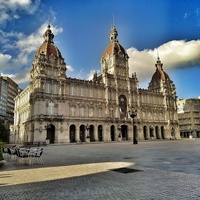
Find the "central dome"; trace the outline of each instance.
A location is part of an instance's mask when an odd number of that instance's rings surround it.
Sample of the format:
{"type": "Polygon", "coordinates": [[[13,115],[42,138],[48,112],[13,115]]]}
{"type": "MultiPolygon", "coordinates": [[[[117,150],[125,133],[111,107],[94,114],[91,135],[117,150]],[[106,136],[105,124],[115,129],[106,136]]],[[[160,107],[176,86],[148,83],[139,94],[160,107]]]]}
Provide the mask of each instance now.
{"type": "Polygon", "coordinates": [[[62,58],[62,56],[59,50],[54,44],[53,40],[54,36],[50,28],[50,25],[48,25],[47,29],[44,34],[43,36],[45,40],[41,46],[40,46],[35,55],[35,57],[39,56],[41,54],[45,55],[45,56],[48,60],[51,55],[52,55],[57,58],[62,58]]]}
{"type": "Polygon", "coordinates": [[[110,33],[110,43],[105,50],[102,56],[102,60],[103,59],[107,56],[105,55],[110,55],[114,53],[120,53],[120,52],[125,55],[126,53],[126,51],[124,49],[119,43],[117,39],[118,34],[116,28],[114,27],[112,27],[110,33]]]}

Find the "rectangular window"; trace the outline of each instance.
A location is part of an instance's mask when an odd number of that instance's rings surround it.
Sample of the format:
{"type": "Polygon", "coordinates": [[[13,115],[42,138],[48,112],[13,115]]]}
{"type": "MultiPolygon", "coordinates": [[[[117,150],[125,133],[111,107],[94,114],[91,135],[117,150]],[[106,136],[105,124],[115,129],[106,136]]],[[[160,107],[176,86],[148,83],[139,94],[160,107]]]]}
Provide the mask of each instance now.
{"type": "Polygon", "coordinates": [[[98,110],[99,117],[102,117],[102,109],[100,107],[98,110]]]}
{"type": "Polygon", "coordinates": [[[49,93],[50,93],[50,92],[51,86],[50,88],[50,83],[46,83],[46,92],[49,93]]]}
{"type": "Polygon", "coordinates": [[[89,117],[92,117],[93,115],[93,108],[89,108],[89,117]]]}
{"type": "Polygon", "coordinates": [[[145,120],[146,117],[144,116],[146,116],[144,111],[142,111],[142,116],[145,120]]]}
{"type": "Polygon", "coordinates": [[[73,95],[75,95],[75,89],[72,85],[71,87],[70,94],[73,95]]]}
{"type": "Polygon", "coordinates": [[[83,118],[84,114],[84,108],[80,108],[80,116],[82,116],[83,118]]]}
{"type": "Polygon", "coordinates": [[[89,96],[92,97],[93,97],[93,90],[91,89],[89,89],[89,96]]]}
{"type": "Polygon", "coordinates": [[[74,107],[70,107],[70,114],[71,116],[75,116],[75,108],[74,107]]]}
{"type": "Polygon", "coordinates": [[[57,94],[58,94],[58,89],[57,84],[54,84],[54,93],[57,94]]]}
{"type": "Polygon", "coordinates": [[[80,88],[80,96],[84,96],[84,88],[80,88]]]}
{"type": "Polygon", "coordinates": [[[50,115],[54,114],[54,104],[55,103],[51,102],[49,104],[49,114],[52,114],[50,115]]]}
{"type": "Polygon", "coordinates": [[[102,91],[98,90],[98,98],[101,98],[101,92],[102,91]]]}

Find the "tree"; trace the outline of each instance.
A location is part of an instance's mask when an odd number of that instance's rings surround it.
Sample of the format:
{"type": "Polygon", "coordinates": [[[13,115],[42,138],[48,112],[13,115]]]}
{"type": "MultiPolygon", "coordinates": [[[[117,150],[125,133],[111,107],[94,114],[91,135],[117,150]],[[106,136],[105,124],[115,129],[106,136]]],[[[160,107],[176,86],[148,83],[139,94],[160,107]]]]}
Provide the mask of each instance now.
{"type": "Polygon", "coordinates": [[[3,156],[2,147],[3,143],[1,141],[0,144],[0,161],[4,160],[3,156]]]}
{"type": "Polygon", "coordinates": [[[8,142],[9,132],[8,130],[2,122],[0,120],[0,141],[7,142],[8,142]]]}

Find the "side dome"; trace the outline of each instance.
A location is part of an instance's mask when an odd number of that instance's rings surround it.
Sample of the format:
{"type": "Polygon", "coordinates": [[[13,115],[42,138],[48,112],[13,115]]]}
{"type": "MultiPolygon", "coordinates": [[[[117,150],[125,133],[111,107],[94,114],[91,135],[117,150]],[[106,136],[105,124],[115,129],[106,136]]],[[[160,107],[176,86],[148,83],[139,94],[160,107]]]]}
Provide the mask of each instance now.
{"type": "Polygon", "coordinates": [[[162,67],[163,65],[161,62],[159,56],[156,65],[155,63],[156,69],[156,71],[153,75],[151,81],[151,83],[156,82],[158,82],[162,80],[163,81],[171,81],[169,75],[164,71],[162,67]]]}
{"type": "Polygon", "coordinates": [[[40,46],[35,55],[35,57],[37,57],[41,54],[45,55],[45,56],[48,60],[51,55],[52,55],[57,58],[62,58],[62,56],[59,50],[54,44],[53,40],[54,36],[50,28],[50,25],[48,25],[47,29],[44,34],[43,37],[44,37],[44,41],[42,45],[40,46]]]}
{"type": "Polygon", "coordinates": [[[162,79],[164,81],[170,80],[169,76],[166,72],[159,70],[155,70],[157,71],[153,74],[151,82],[158,82],[162,79]]]}
{"type": "Polygon", "coordinates": [[[149,82],[149,86],[148,89],[152,91],[162,92],[166,92],[166,91],[168,92],[173,91],[173,94],[175,94],[175,87],[173,83],[170,79],[169,75],[164,71],[162,67],[164,65],[161,62],[159,56],[156,65],[155,63],[156,68],[156,72],[153,74],[150,84],[149,82]]]}
{"type": "Polygon", "coordinates": [[[102,59],[106,59],[104,58],[108,55],[110,55],[114,53],[122,53],[124,56],[128,54],[126,52],[125,50],[119,43],[117,39],[118,34],[116,28],[114,27],[112,27],[109,35],[110,37],[110,42],[106,49],[105,50],[102,56],[102,59]]]}

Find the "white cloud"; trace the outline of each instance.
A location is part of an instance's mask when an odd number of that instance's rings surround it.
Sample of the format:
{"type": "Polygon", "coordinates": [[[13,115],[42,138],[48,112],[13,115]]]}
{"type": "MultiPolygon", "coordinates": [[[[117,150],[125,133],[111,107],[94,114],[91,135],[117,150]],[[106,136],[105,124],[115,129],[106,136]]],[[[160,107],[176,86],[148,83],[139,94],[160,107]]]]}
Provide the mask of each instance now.
{"type": "Polygon", "coordinates": [[[9,63],[12,57],[11,55],[5,54],[0,54],[0,64],[3,65],[7,65],[7,63],[9,63]]]}
{"type": "MultiPolygon", "coordinates": [[[[12,58],[12,61],[13,65],[7,66],[5,67],[11,68],[15,68],[18,66],[20,67],[25,65],[28,64],[30,54],[36,51],[40,46],[44,40],[43,35],[45,31],[47,28],[47,23],[43,23],[40,28],[33,33],[27,36],[26,35],[22,33],[12,32],[7,33],[2,31],[0,31],[0,44],[2,45],[2,49],[5,51],[12,51],[15,55],[17,51],[17,56],[12,58]]],[[[60,27],[56,27],[52,26],[51,29],[55,36],[56,35],[62,32],[64,30],[60,27]]],[[[1,70],[5,69],[1,67],[1,70]]]]}
{"type": "Polygon", "coordinates": [[[65,66],[67,67],[67,71],[72,72],[74,71],[73,67],[69,65],[65,66]]]}
{"type": "Polygon", "coordinates": [[[149,80],[150,83],[150,79],[155,71],[155,64],[157,60],[157,53],[158,53],[162,63],[163,63],[163,68],[166,73],[169,69],[176,68],[189,68],[200,64],[200,58],[199,54],[200,50],[200,40],[185,41],[183,40],[175,40],[164,44],[160,46],[156,49],[152,50],[151,49],[140,51],[134,48],[130,48],[126,50],[129,56],[129,61],[130,75],[134,72],[136,72],[139,80],[141,82],[149,80]]]}
{"type": "Polygon", "coordinates": [[[12,56],[7,54],[1,54],[0,52],[0,72],[3,72],[4,69],[8,69],[9,68],[11,64],[12,56]]]}
{"type": "Polygon", "coordinates": [[[7,22],[8,21],[14,19],[19,19],[20,17],[19,13],[22,11],[23,11],[23,14],[34,14],[38,8],[40,4],[41,0],[0,0],[0,11],[1,15],[0,16],[0,24],[6,24],[7,22]]]}
{"type": "Polygon", "coordinates": [[[30,70],[31,69],[27,68],[26,69],[20,72],[21,73],[11,74],[6,74],[2,73],[2,76],[7,76],[11,78],[13,80],[18,84],[24,83],[28,83],[30,80],[30,70]]]}
{"type": "MultiPolygon", "coordinates": [[[[47,23],[44,23],[35,32],[29,35],[28,36],[22,33],[12,32],[7,33],[2,31],[0,31],[0,42],[1,48],[5,51],[11,52],[14,54],[9,55],[5,53],[6,54],[0,54],[0,72],[4,72],[5,69],[9,69],[13,70],[17,73],[18,71],[22,70],[23,66],[27,66],[29,64],[29,60],[31,62],[34,60],[30,60],[30,56],[31,54],[36,52],[36,51],[40,46],[44,40],[43,35],[47,28],[47,23]]],[[[13,78],[18,84],[21,83],[25,82],[29,80],[29,72],[28,70],[28,75],[23,71],[24,72],[14,75],[9,75],[9,77],[12,76],[13,78]]],[[[52,26],[51,29],[54,34],[55,35],[60,33],[64,30],[60,27],[56,27],[52,26]]],[[[73,70],[72,66],[69,70],[73,70]]]]}
{"type": "Polygon", "coordinates": [[[87,80],[92,80],[94,76],[95,73],[99,74],[100,72],[100,70],[90,70],[89,74],[87,76],[87,80]]]}
{"type": "MultiPolygon", "coordinates": [[[[44,40],[44,38],[42,36],[46,30],[47,28],[47,23],[45,23],[41,25],[41,26],[36,32],[31,34],[16,42],[16,45],[21,52],[25,52],[29,54],[37,50],[44,40]]],[[[54,35],[58,35],[57,34],[62,32],[63,30],[62,28],[51,26],[51,29],[54,35]]]]}

